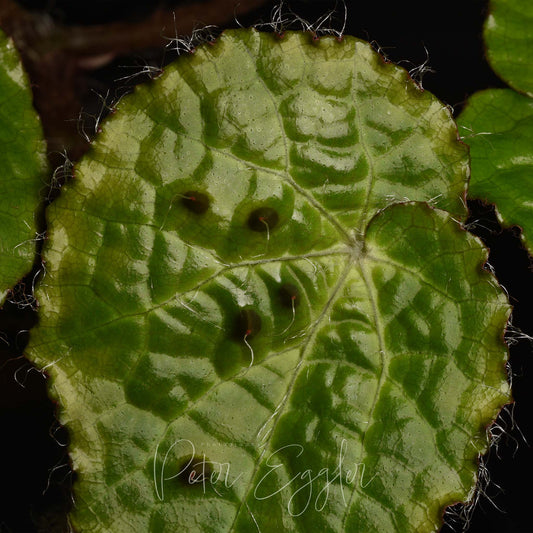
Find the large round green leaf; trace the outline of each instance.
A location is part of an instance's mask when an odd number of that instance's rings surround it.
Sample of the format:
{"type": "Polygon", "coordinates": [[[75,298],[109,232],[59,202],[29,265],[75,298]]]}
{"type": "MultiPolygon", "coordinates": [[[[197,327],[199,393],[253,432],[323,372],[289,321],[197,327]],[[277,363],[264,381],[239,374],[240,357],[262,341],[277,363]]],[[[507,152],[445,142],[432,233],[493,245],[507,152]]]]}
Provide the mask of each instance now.
{"type": "Polygon", "coordinates": [[[529,0],[490,0],[490,11],[485,24],[484,36],[487,47],[487,56],[491,65],[497,74],[516,90],[524,92],[533,97],[533,62],[531,58],[533,47],[533,3],[529,0]]]}
{"type": "Polygon", "coordinates": [[[468,497],[476,480],[477,456],[487,447],[485,429],[509,397],[502,335],[509,309],[500,287],[482,267],[487,255],[483,246],[460,227],[468,165],[467,153],[446,107],[413,84],[404,70],[385,62],[366,43],[352,38],[313,40],[309,34],[288,33],[283,37],[242,30],[224,33],[215,45],[206,45],[169,67],[162,77],[125,98],[62,196],[49,210],[50,238],[46,248],[47,276],[40,292],[41,321],[31,340],[29,355],[50,370],[52,391],[61,405],[60,418],[71,433],[71,455],[77,475],[73,523],[82,531],[142,532],[431,531],[439,527],[443,506],[468,497]]]}
{"type": "Polygon", "coordinates": [[[45,182],[47,167],[45,147],[40,122],[32,106],[32,95],[18,55],[11,41],[0,31],[0,168],[2,169],[0,177],[0,305],[4,302],[7,290],[11,287],[30,270],[35,252],[35,240],[36,229],[34,214],[39,201],[39,191],[45,182]]]}
{"type": "Polygon", "coordinates": [[[471,153],[472,177],[469,192],[469,197],[482,199],[495,204],[502,221],[505,225],[520,225],[524,231],[523,235],[530,250],[533,250],[531,242],[533,235],[533,99],[529,98],[509,89],[480,91],[470,98],[465,109],[459,117],[459,122],[463,129],[466,142],[470,145],[471,153]]]}

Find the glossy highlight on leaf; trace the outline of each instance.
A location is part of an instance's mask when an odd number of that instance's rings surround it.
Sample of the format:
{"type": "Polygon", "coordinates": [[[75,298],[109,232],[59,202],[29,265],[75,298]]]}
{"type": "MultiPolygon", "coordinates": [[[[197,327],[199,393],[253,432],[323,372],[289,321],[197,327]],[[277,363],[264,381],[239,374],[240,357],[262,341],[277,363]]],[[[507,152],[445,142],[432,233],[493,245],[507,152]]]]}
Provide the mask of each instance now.
{"type": "Polygon", "coordinates": [[[507,351],[501,336],[510,310],[501,289],[483,266],[488,252],[457,221],[465,217],[464,199],[469,159],[447,108],[412,82],[404,70],[386,62],[366,43],[352,37],[315,39],[307,33],[287,32],[281,37],[251,30],[226,31],[215,44],[202,47],[168,67],[163,76],[124,99],[59,199],[48,209],[50,236],[45,252],[48,267],[47,282],[41,289],[42,316],[27,351],[39,365],[49,364],[52,391],[61,407],[60,418],[71,433],[71,458],[77,475],[72,523],[81,530],[122,532],[433,531],[439,528],[444,506],[467,498],[476,480],[478,454],[487,448],[485,428],[510,396],[504,369],[507,351]],[[204,213],[193,212],[175,199],[201,191],[211,200],[204,213]]]}
{"type": "Polygon", "coordinates": [[[47,168],[46,149],[39,120],[33,108],[31,91],[19,57],[12,42],[0,31],[0,164],[1,171],[0,180],[0,305],[4,302],[7,290],[11,287],[31,269],[35,251],[36,226],[34,220],[34,214],[39,202],[39,191],[44,185],[47,168]]]}

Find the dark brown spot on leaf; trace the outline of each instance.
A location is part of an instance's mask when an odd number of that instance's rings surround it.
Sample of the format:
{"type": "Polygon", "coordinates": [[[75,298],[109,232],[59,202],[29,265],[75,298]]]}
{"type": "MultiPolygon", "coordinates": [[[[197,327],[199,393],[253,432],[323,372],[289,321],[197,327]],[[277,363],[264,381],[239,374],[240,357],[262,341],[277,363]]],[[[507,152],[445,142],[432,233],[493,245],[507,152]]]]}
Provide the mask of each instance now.
{"type": "Polygon", "coordinates": [[[261,318],[255,310],[248,308],[243,308],[236,317],[234,328],[234,336],[236,340],[242,341],[246,338],[249,339],[255,336],[261,329],[261,318]]]}
{"type": "Polygon", "coordinates": [[[197,214],[201,214],[205,213],[208,209],[210,204],[210,199],[206,194],[196,191],[186,191],[182,196],[182,204],[190,211],[197,214]]]}
{"type": "Polygon", "coordinates": [[[277,211],[270,207],[261,207],[254,210],[249,216],[248,221],[248,225],[251,230],[259,232],[265,232],[270,231],[278,224],[279,218],[277,211]]]}
{"type": "Polygon", "coordinates": [[[212,471],[209,460],[203,456],[191,456],[181,462],[177,476],[181,483],[187,486],[203,485],[210,478],[212,471]]]}
{"type": "Polygon", "coordinates": [[[298,288],[294,284],[286,283],[281,285],[279,289],[279,296],[281,304],[285,307],[289,308],[293,308],[298,305],[300,300],[300,296],[298,288]]]}

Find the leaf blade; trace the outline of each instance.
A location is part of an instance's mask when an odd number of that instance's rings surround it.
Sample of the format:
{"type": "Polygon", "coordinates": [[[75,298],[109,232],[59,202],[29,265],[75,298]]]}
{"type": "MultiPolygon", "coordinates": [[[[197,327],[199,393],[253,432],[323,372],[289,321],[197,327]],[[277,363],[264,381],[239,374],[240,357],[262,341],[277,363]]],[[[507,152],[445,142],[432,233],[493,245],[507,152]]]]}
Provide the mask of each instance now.
{"type": "Polygon", "coordinates": [[[19,57],[12,42],[0,30],[0,142],[3,148],[0,154],[0,165],[4,171],[0,183],[0,226],[2,233],[0,239],[0,305],[4,302],[7,291],[30,270],[35,253],[36,224],[33,217],[39,201],[39,191],[45,182],[45,176],[47,171],[46,148],[39,119],[33,108],[31,91],[19,57]]]}
{"type": "MultiPolygon", "coordinates": [[[[354,39],[313,41],[305,35],[290,32],[283,39],[255,32],[226,32],[216,46],[203,48],[170,68],[155,88],[141,88],[127,100],[75,173],[77,178],[49,211],[51,239],[46,252],[50,267],[45,289],[47,311],[33,337],[30,354],[40,365],[52,362],[53,388],[63,407],[60,420],[72,430],[72,459],[79,476],[74,523],[92,531],[248,531],[255,526],[305,531],[319,522],[326,532],[362,523],[371,526],[374,506],[383,529],[437,527],[444,502],[460,494],[465,498],[475,478],[475,456],[486,444],[479,422],[488,423],[508,396],[503,368],[505,353],[501,338],[492,338],[486,378],[496,391],[480,399],[479,419],[463,421],[467,436],[481,437],[480,449],[470,449],[457,437],[465,478],[450,478],[430,508],[430,518],[419,513],[411,519],[403,508],[406,496],[412,504],[416,496],[386,482],[376,495],[372,484],[351,491],[355,499],[345,502],[339,482],[315,481],[328,506],[316,511],[307,506],[304,491],[281,489],[310,468],[332,471],[344,436],[351,466],[367,462],[371,480],[377,466],[387,478],[386,453],[371,453],[385,431],[379,423],[368,433],[364,424],[400,399],[411,409],[409,421],[425,427],[421,416],[387,378],[389,363],[383,352],[449,351],[458,320],[444,331],[430,331],[431,304],[444,308],[441,281],[433,281],[435,295],[419,291],[415,274],[389,286],[378,270],[383,258],[419,268],[423,258],[474,253],[474,259],[427,266],[427,271],[454,277],[448,319],[460,311],[465,289],[492,295],[494,330],[501,331],[509,310],[480,267],[484,256],[477,241],[464,235],[449,216],[418,203],[388,208],[408,193],[411,200],[436,201],[461,218],[467,173],[466,150],[445,107],[412,85],[404,71],[384,63],[368,46],[354,39]],[[225,465],[216,483],[191,485],[191,462],[216,472],[225,465]],[[257,488],[269,468],[267,458],[280,447],[287,451],[284,467],[257,488]],[[394,495],[396,517],[382,509],[389,489],[394,495]],[[383,321],[398,304],[400,318],[383,321]],[[300,444],[307,453],[293,457],[300,444]],[[373,163],[357,167],[362,157],[373,163]],[[439,234],[455,235],[443,242],[439,234]]],[[[435,474],[426,474],[417,488],[425,498],[438,487],[435,474]]],[[[473,361],[481,353],[478,339],[463,349],[473,361]]],[[[424,443],[433,446],[433,434],[426,429],[424,443]]],[[[417,466],[415,453],[404,451],[417,466]]]]}
{"type": "Polygon", "coordinates": [[[498,216],[505,226],[518,225],[523,229],[522,238],[531,252],[531,236],[533,232],[533,184],[531,177],[533,162],[531,155],[531,147],[533,140],[533,100],[511,90],[489,90],[475,94],[469,100],[459,119],[459,123],[465,130],[465,141],[471,146],[472,174],[469,196],[496,204],[498,216]]]}
{"type": "Polygon", "coordinates": [[[529,57],[533,42],[531,30],[533,26],[533,8],[530,3],[517,0],[491,0],[489,14],[484,25],[484,37],[487,47],[487,57],[494,71],[514,89],[533,97],[533,69],[529,57]]]}

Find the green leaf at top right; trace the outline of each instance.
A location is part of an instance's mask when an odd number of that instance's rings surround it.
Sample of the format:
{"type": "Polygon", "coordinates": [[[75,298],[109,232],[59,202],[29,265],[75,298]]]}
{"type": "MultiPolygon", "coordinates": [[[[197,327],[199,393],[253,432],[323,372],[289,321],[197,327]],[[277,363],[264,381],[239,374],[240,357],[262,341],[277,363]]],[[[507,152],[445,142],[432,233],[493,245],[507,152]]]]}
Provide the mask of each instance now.
{"type": "Polygon", "coordinates": [[[512,87],[520,92],[509,89],[492,89],[479,92],[470,97],[458,121],[463,140],[470,146],[471,158],[471,175],[468,198],[479,199],[495,204],[500,221],[506,226],[517,225],[523,229],[522,237],[529,251],[533,253],[533,97],[533,63],[530,58],[530,53],[533,48],[533,2],[521,0],[492,0],[485,26],[484,36],[487,48],[487,57],[494,71],[512,87]]]}
{"type": "Polygon", "coordinates": [[[469,100],[466,108],[459,117],[460,131],[464,141],[471,147],[471,177],[468,197],[495,203],[502,223],[507,226],[518,225],[524,230],[522,236],[530,252],[533,252],[533,100],[509,89],[494,89],[476,93],[469,100]]]}
{"type": "Polygon", "coordinates": [[[487,49],[487,57],[492,68],[500,77],[514,89],[533,97],[533,63],[530,56],[533,49],[533,3],[529,0],[491,0],[489,9],[489,13],[485,23],[484,36],[487,49]]]}

